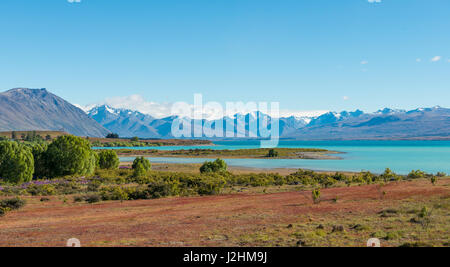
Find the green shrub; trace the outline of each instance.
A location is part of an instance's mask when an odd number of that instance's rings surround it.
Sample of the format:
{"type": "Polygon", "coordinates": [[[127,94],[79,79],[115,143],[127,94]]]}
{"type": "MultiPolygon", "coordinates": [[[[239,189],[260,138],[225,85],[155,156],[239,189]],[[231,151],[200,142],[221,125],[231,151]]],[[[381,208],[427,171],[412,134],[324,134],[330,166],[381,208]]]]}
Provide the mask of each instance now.
{"type": "Polygon", "coordinates": [[[147,171],[142,162],[137,162],[133,169],[133,178],[135,178],[136,182],[140,183],[141,185],[144,181],[145,177],[147,173],[147,171]]]}
{"type": "Polygon", "coordinates": [[[337,183],[337,181],[333,179],[333,178],[326,175],[325,175],[321,177],[320,176],[319,182],[322,187],[327,188],[331,187],[332,186],[337,183]]]}
{"type": "Polygon", "coordinates": [[[88,184],[87,189],[88,192],[95,192],[99,191],[100,188],[102,184],[100,181],[96,180],[95,180],[93,181],[92,181],[88,184]]]}
{"type": "Polygon", "coordinates": [[[145,171],[150,171],[151,169],[151,164],[149,160],[147,158],[143,157],[138,157],[133,161],[132,168],[132,169],[136,169],[137,168],[139,163],[140,163],[145,171]]]}
{"type": "Polygon", "coordinates": [[[432,176],[430,179],[431,183],[434,185],[436,185],[437,181],[437,177],[436,176],[432,176]]]}
{"type": "Polygon", "coordinates": [[[89,194],[85,196],[84,199],[86,202],[91,204],[100,202],[101,200],[101,196],[97,194],[89,194]]]}
{"type": "Polygon", "coordinates": [[[100,193],[102,200],[106,201],[109,200],[119,200],[121,201],[128,200],[128,194],[122,187],[116,186],[112,186],[108,187],[102,188],[100,193]]]}
{"type": "Polygon", "coordinates": [[[74,196],[74,202],[82,202],[86,199],[85,198],[84,196],[74,196]]]}
{"type": "Polygon", "coordinates": [[[420,170],[415,170],[411,171],[408,175],[408,178],[413,179],[417,179],[426,177],[426,173],[420,170]]]}
{"type": "Polygon", "coordinates": [[[399,178],[399,176],[393,172],[392,171],[391,169],[387,168],[383,174],[382,174],[380,178],[384,180],[385,182],[398,180],[399,178]]]}
{"type": "Polygon", "coordinates": [[[74,202],[81,202],[86,201],[86,202],[91,204],[99,202],[102,200],[101,196],[97,194],[86,194],[88,195],[79,196],[75,196],[73,199],[74,202]]]}
{"type": "Polygon", "coordinates": [[[5,199],[0,201],[0,208],[7,208],[11,210],[16,210],[22,208],[26,203],[25,201],[19,198],[13,198],[11,199],[5,199]]]}
{"type": "Polygon", "coordinates": [[[398,239],[402,237],[402,233],[398,231],[394,231],[392,232],[388,232],[384,238],[386,240],[394,240],[398,239]]]}
{"type": "Polygon", "coordinates": [[[118,139],[119,137],[120,136],[116,133],[110,133],[106,135],[106,138],[111,139],[118,139]]]}
{"type": "Polygon", "coordinates": [[[58,194],[61,194],[68,195],[80,192],[82,190],[82,186],[78,183],[75,181],[69,181],[71,182],[59,183],[58,183],[54,185],[56,189],[58,194]]]}
{"type": "Polygon", "coordinates": [[[100,169],[117,169],[120,163],[119,157],[118,156],[116,152],[112,150],[102,150],[98,155],[98,165],[100,169]]]}
{"type": "Polygon", "coordinates": [[[86,140],[82,138],[69,135],[59,137],[49,145],[47,150],[44,154],[46,165],[49,171],[49,177],[76,175],[92,175],[94,172],[96,164],[96,159],[95,152],[91,151],[90,143],[86,140]]]}
{"type": "Polygon", "coordinates": [[[151,199],[153,198],[149,190],[148,191],[148,187],[142,188],[144,187],[135,187],[137,188],[129,189],[128,188],[128,193],[127,191],[130,200],[144,200],[151,199]]]}
{"type": "Polygon", "coordinates": [[[28,193],[34,196],[47,196],[56,195],[57,191],[54,185],[47,184],[41,185],[37,185],[33,184],[29,186],[28,187],[26,190],[28,193]]]}
{"type": "Polygon", "coordinates": [[[150,184],[147,191],[150,196],[155,199],[160,198],[167,197],[173,195],[173,188],[169,183],[161,182],[156,182],[151,184],[150,184]]]}
{"type": "Polygon", "coordinates": [[[337,181],[345,181],[347,180],[347,176],[341,173],[337,172],[336,171],[335,176],[334,174],[332,178],[337,181]]]}
{"type": "Polygon", "coordinates": [[[320,189],[314,189],[312,192],[313,203],[314,202],[316,204],[320,202],[321,194],[321,193],[320,189]]]}
{"type": "Polygon", "coordinates": [[[4,208],[0,207],[0,217],[4,216],[6,213],[10,211],[10,209],[6,208],[4,208]]]}
{"type": "Polygon", "coordinates": [[[28,182],[32,180],[34,172],[34,160],[33,155],[31,149],[23,145],[13,141],[0,141],[0,179],[2,178],[6,182],[17,184],[28,182]]]}
{"type": "Polygon", "coordinates": [[[218,159],[212,162],[206,162],[201,166],[200,171],[202,173],[224,172],[227,171],[227,165],[224,160],[220,159],[218,159]]]}
{"type": "Polygon", "coordinates": [[[30,147],[33,155],[34,161],[34,176],[38,178],[42,178],[48,176],[49,172],[48,168],[45,161],[45,152],[47,151],[48,147],[47,143],[41,142],[36,142],[32,143],[28,143],[27,146],[30,147]]]}
{"type": "Polygon", "coordinates": [[[411,219],[410,222],[421,224],[423,228],[427,228],[431,222],[431,216],[432,212],[426,207],[423,207],[418,213],[416,217],[411,219]]]}
{"type": "Polygon", "coordinates": [[[270,149],[267,155],[267,157],[271,158],[275,158],[279,156],[279,153],[275,150],[274,149],[270,149]]]}
{"type": "Polygon", "coordinates": [[[202,179],[201,178],[197,187],[197,193],[200,195],[215,195],[220,194],[226,183],[224,179],[220,178],[214,178],[206,177],[202,179]]]}

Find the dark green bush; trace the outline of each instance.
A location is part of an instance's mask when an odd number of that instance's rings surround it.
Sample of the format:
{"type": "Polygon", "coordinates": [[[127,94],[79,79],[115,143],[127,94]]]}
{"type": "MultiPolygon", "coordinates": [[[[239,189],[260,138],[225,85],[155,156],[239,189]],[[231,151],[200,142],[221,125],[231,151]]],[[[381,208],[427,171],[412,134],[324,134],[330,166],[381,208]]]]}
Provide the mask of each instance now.
{"type": "Polygon", "coordinates": [[[201,195],[215,195],[220,194],[226,184],[226,181],[222,178],[215,177],[217,178],[209,177],[203,177],[198,183],[198,185],[196,189],[198,194],[201,195]]]}
{"type": "Polygon", "coordinates": [[[88,184],[87,189],[88,192],[95,192],[99,191],[100,188],[102,184],[100,181],[96,180],[95,180],[93,181],[92,181],[88,184]]]}
{"type": "Polygon", "coordinates": [[[312,194],[313,202],[316,204],[320,202],[321,197],[321,193],[320,189],[314,189],[313,191],[312,189],[312,194]]]}
{"type": "Polygon", "coordinates": [[[227,171],[227,164],[222,159],[218,159],[213,162],[206,162],[201,166],[200,171],[202,173],[224,172],[227,171]]]}
{"type": "Polygon", "coordinates": [[[426,177],[426,173],[420,170],[415,170],[411,171],[408,175],[408,178],[413,179],[425,178],[426,177]]]}
{"type": "Polygon", "coordinates": [[[109,200],[119,200],[121,201],[128,200],[128,193],[122,187],[116,186],[110,186],[108,187],[102,188],[100,191],[100,193],[102,200],[106,201],[109,200]]]}
{"type": "Polygon", "coordinates": [[[33,155],[31,149],[23,145],[13,141],[0,141],[0,179],[6,182],[17,184],[28,182],[32,180],[34,172],[34,160],[33,155]]]}
{"type": "Polygon", "coordinates": [[[133,174],[133,178],[140,184],[145,183],[146,179],[147,179],[146,174],[147,176],[147,171],[144,166],[141,162],[137,162],[135,166],[134,165],[133,174]]]}
{"type": "Polygon", "coordinates": [[[86,140],[82,138],[69,135],[59,137],[49,145],[47,150],[44,154],[46,165],[49,171],[49,177],[76,175],[90,175],[94,173],[96,162],[95,152],[91,151],[90,143],[86,140]]]}
{"type": "Polygon", "coordinates": [[[34,196],[47,196],[56,195],[57,191],[54,185],[49,184],[39,185],[31,184],[33,185],[28,186],[26,190],[28,193],[34,196]]]}
{"type": "Polygon", "coordinates": [[[0,201],[0,208],[6,208],[12,210],[16,210],[22,208],[26,203],[25,201],[19,198],[13,198],[11,199],[5,199],[0,201]]]}
{"type": "Polygon", "coordinates": [[[138,157],[133,161],[132,168],[132,169],[136,169],[137,168],[139,163],[140,163],[145,171],[150,171],[151,169],[151,164],[149,160],[147,158],[143,157],[138,157]]]}
{"type": "Polygon", "coordinates": [[[81,202],[85,201],[85,197],[83,196],[74,196],[74,202],[81,202]]]}
{"type": "Polygon", "coordinates": [[[85,196],[84,200],[88,203],[92,204],[93,203],[97,203],[101,201],[101,196],[97,194],[89,194],[85,196]]]}
{"type": "Polygon", "coordinates": [[[34,166],[35,170],[34,172],[34,176],[38,178],[42,178],[48,176],[49,174],[49,170],[47,164],[46,166],[45,157],[45,152],[47,151],[48,147],[47,143],[43,142],[35,142],[33,143],[28,143],[27,146],[30,147],[33,155],[34,161],[34,166]]]}
{"type": "Polygon", "coordinates": [[[272,149],[270,149],[267,155],[267,157],[272,158],[278,157],[279,155],[279,154],[276,150],[272,149]]]}
{"type": "Polygon", "coordinates": [[[100,169],[117,169],[120,163],[119,157],[118,156],[116,152],[112,150],[102,150],[98,155],[98,165],[100,169]]]}
{"type": "Polygon", "coordinates": [[[383,174],[382,174],[380,178],[386,182],[391,181],[395,181],[400,179],[400,177],[398,175],[391,171],[391,169],[387,168],[383,174]]]}
{"type": "Polygon", "coordinates": [[[153,198],[147,187],[137,187],[133,189],[128,189],[128,195],[130,200],[144,200],[151,199],[153,198]]]}
{"type": "Polygon", "coordinates": [[[0,217],[4,216],[9,210],[10,209],[2,208],[0,206],[0,217]]]}
{"type": "Polygon", "coordinates": [[[75,181],[69,181],[71,182],[59,183],[58,183],[54,185],[57,191],[57,194],[69,195],[72,194],[82,191],[82,187],[81,184],[80,184],[75,181]]]}

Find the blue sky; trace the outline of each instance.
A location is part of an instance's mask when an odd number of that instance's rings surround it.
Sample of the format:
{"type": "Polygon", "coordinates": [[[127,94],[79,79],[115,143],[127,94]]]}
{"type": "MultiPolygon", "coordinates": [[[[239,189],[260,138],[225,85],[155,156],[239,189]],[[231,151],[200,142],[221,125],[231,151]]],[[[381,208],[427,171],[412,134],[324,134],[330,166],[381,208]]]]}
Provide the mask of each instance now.
{"type": "Polygon", "coordinates": [[[410,108],[439,105],[450,108],[450,0],[383,0],[379,3],[362,0],[168,0],[161,1],[149,0],[83,0],[79,3],[70,3],[66,0],[1,0],[0,8],[0,91],[16,87],[45,88],[73,103],[84,105],[103,102],[106,98],[134,96],[122,99],[127,102],[138,97],[142,101],[165,103],[180,101],[193,102],[193,93],[203,93],[205,101],[279,101],[283,110],[347,110],[359,108],[370,112],[383,107],[410,108]]]}

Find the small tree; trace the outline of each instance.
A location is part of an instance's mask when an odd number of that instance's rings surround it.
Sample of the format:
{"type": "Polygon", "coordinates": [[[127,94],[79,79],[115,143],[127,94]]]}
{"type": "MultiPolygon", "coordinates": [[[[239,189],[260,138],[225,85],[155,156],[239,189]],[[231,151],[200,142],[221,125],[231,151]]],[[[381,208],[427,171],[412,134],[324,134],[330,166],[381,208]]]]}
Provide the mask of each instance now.
{"type": "Polygon", "coordinates": [[[151,169],[151,165],[150,161],[146,158],[142,157],[137,157],[133,162],[132,168],[135,169],[137,168],[139,163],[141,164],[143,169],[146,171],[152,170],[151,169]]]}
{"type": "Polygon", "coordinates": [[[48,176],[49,176],[49,171],[45,158],[45,152],[47,151],[48,147],[46,143],[40,142],[42,143],[34,143],[28,144],[32,152],[34,159],[34,166],[35,170],[34,175],[35,177],[42,178],[48,176]]]}
{"type": "Polygon", "coordinates": [[[200,171],[202,173],[208,173],[223,172],[227,171],[227,167],[228,167],[225,161],[219,158],[213,162],[206,162],[201,166],[200,171]]]}
{"type": "Polygon", "coordinates": [[[120,136],[116,133],[111,133],[107,134],[106,138],[111,139],[118,139],[119,137],[120,136]]]}
{"type": "Polygon", "coordinates": [[[431,178],[431,183],[434,185],[436,185],[437,181],[437,177],[433,175],[434,176],[431,176],[430,180],[431,178]]]}
{"type": "Polygon", "coordinates": [[[268,153],[267,157],[272,158],[278,157],[279,155],[279,154],[276,150],[272,149],[270,149],[268,153]]]}
{"type": "Polygon", "coordinates": [[[386,168],[385,172],[381,175],[381,178],[386,182],[394,180],[395,182],[395,180],[399,180],[399,176],[393,172],[392,171],[390,168],[386,168]]]}
{"type": "Polygon", "coordinates": [[[142,163],[142,162],[138,161],[140,162],[135,163],[137,164],[133,167],[133,177],[138,178],[144,177],[147,173],[147,171],[142,163]]]}
{"type": "Polygon", "coordinates": [[[65,135],[59,137],[49,145],[47,150],[44,154],[46,165],[49,172],[49,177],[72,175],[90,175],[94,173],[96,165],[96,153],[91,148],[89,141],[82,138],[69,135],[65,135]]]}
{"type": "Polygon", "coordinates": [[[100,169],[117,169],[120,163],[119,157],[118,156],[116,152],[112,150],[102,150],[98,155],[98,165],[100,169]]]}
{"type": "Polygon", "coordinates": [[[136,142],[140,141],[139,140],[139,138],[138,137],[135,137],[131,138],[131,141],[136,142]]]}
{"type": "Polygon", "coordinates": [[[34,170],[34,160],[33,155],[31,149],[23,145],[16,142],[10,141],[0,141],[0,178],[2,178],[7,182],[18,184],[31,181],[33,176],[34,170]]]}
{"type": "Polygon", "coordinates": [[[314,189],[312,192],[313,202],[316,204],[320,203],[321,193],[320,189],[314,189]]]}
{"type": "Polygon", "coordinates": [[[423,178],[426,176],[426,173],[420,170],[415,170],[411,171],[408,175],[408,178],[412,179],[416,179],[423,178]]]}
{"type": "Polygon", "coordinates": [[[11,138],[12,140],[16,140],[17,138],[17,133],[14,131],[12,131],[11,138]]]}

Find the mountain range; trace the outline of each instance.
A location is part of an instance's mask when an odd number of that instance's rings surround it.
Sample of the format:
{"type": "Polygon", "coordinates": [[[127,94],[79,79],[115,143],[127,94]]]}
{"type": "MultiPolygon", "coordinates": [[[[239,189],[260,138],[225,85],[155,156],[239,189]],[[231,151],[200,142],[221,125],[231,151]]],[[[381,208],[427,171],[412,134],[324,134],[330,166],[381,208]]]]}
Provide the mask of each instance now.
{"type": "MultiPolygon", "coordinates": [[[[340,139],[344,140],[367,139],[405,139],[412,138],[435,139],[450,138],[450,109],[439,107],[422,108],[409,111],[403,110],[397,110],[385,108],[374,113],[365,113],[361,110],[337,112],[329,112],[316,117],[284,117],[279,120],[281,138],[308,140],[332,140],[340,139]]],[[[88,114],[107,129],[125,137],[137,136],[143,138],[171,138],[171,126],[174,119],[179,118],[175,116],[160,119],[135,111],[123,109],[115,109],[105,105],[101,105],[89,110],[88,114]]],[[[255,112],[244,115],[236,115],[232,118],[235,122],[238,116],[245,116],[245,134],[249,136],[249,121],[259,120],[265,116],[268,120],[270,125],[272,118],[259,112],[255,112]]],[[[233,132],[237,133],[238,129],[235,127],[233,132]]],[[[203,126],[206,121],[200,122],[203,126]]]]}
{"type": "MultiPolygon", "coordinates": [[[[42,130],[65,131],[75,135],[82,136],[103,137],[111,132],[117,133],[122,137],[159,138],[173,138],[171,131],[174,120],[180,117],[174,116],[163,118],[156,118],[135,110],[118,109],[103,105],[96,106],[86,112],[44,89],[36,89],[19,88],[0,93],[0,131],[15,131],[42,130]]],[[[366,113],[360,110],[352,111],[330,112],[314,117],[284,117],[279,120],[281,138],[304,140],[346,140],[369,139],[450,139],[450,109],[438,107],[430,108],[421,108],[408,111],[385,108],[374,113],[366,113]]],[[[237,114],[226,120],[236,122],[238,118],[245,120],[245,126],[243,130],[236,127],[232,129],[234,134],[240,133],[249,136],[250,131],[260,138],[261,134],[257,129],[250,129],[251,122],[260,122],[264,117],[270,123],[274,120],[269,116],[260,112],[253,112],[246,114],[237,114]]],[[[215,122],[210,122],[203,120],[192,124],[192,130],[200,125],[211,124],[215,127],[215,122]]],[[[226,129],[225,122],[222,128],[226,129]]]]}
{"type": "Polygon", "coordinates": [[[80,109],[61,98],[49,92],[45,89],[37,89],[18,88],[0,93],[0,131],[19,131],[42,130],[64,131],[79,136],[104,136],[110,132],[80,109]]]}

